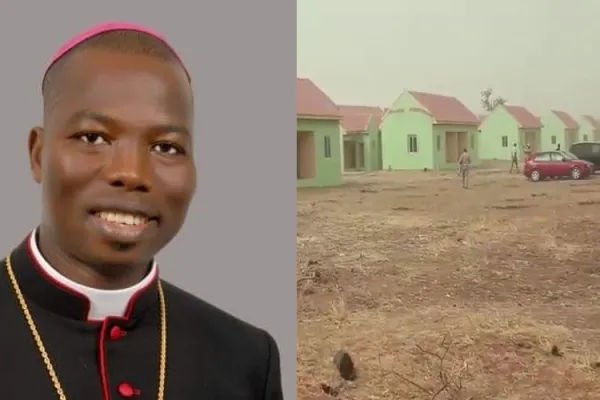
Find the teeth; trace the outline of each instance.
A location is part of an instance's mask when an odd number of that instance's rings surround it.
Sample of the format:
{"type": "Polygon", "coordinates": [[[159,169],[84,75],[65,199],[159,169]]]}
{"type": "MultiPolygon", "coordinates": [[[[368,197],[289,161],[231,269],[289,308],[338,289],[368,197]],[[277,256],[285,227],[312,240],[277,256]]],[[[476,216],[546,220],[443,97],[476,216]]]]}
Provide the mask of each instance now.
{"type": "Polygon", "coordinates": [[[142,216],[133,214],[117,212],[101,212],[97,214],[97,216],[109,222],[122,224],[127,225],[140,225],[144,224],[148,222],[147,218],[142,216]]]}

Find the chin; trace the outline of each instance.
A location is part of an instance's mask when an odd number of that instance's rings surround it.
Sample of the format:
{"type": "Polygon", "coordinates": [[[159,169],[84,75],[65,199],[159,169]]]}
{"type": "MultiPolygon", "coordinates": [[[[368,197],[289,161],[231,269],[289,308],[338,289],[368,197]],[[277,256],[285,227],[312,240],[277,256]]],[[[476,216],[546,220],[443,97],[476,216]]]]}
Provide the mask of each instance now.
{"type": "Polygon", "coordinates": [[[93,251],[87,252],[85,259],[90,260],[91,263],[97,265],[102,265],[108,267],[112,266],[117,267],[135,266],[149,263],[153,257],[153,253],[146,251],[142,243],[136,244],[114,242],[110,243],[105,242],[100,246],[90,246],[89,249],[93,251]]]}

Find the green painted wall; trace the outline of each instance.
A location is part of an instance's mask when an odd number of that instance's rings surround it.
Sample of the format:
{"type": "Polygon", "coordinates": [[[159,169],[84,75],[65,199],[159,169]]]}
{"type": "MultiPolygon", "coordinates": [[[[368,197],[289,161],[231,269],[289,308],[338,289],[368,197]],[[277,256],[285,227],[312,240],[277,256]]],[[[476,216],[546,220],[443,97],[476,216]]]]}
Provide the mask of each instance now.
{"type": "Polygon", "coordinates": [[[588,119],[582,117],[577,120],[580,126],[578,136],[578,141],[593,141],[594,139],[594,127],[588,119]]]}
{"type": "Polygon", "coordinates": [[[337,186],[342,184],[342,161],[341,144],[342,142],[339,121],[297,119],[297,131],[306,131],[313,132],[315,138],[316,156],[316,177],[312,179],[297,180],[297,187],[318,187],[337,186]],[[325,137],[330,137],[331,151],[331,157],[325,158],[325,137]]]}
{"type": "Polygon", "coordinates": [[[340,170],[343,174],[344,168],[344,156],[343,149],[344,135],[344,131],[340,123],[339,125],[339,129],[340,133],[339,137],[340,155],[339,159],[340,163],[340,170]]]}
{"type": "Polygon", "coordinates": [[[496,107],[487,117],[479,128],[481,132],[479,139],[479,157],[484,160],[511,160],[511,152],[513,143],[520,143],[520,137],[519,125],[512,115],[504,107],[496,107]],[[503,145],[503,137],[507,136],[506,147],[503,145]]]}
{"type": "Polygon", "coordinates": [[[371,171],[381,170],[381,154],[379,140],[379,127],[375,118],[371,118],[369,122],[368,133],[367,141],[369,139],[369,162],[368,162],[370,170],[371,171]]]}
{"type": "Polygon", "coordinates": [[[550,113],[541,117],[542,126],[541,137],[541,144],[540,151],[550,151],[555,149],[559,143],[562,149],[565,149],[565,126],[561,120],[553,113],[550,113]],[[555,143],[553,143],[552,139],[553,135],[555,138],[555,143]]]}
{"type": "Polygon", "coordinates": [[[433,149],[433,119],[422,112],[409,110],[413,108],[423,109],[421,105],[406,91],[398,98],[390,108],[389,113],[381,125],[382,169],[403,170],[416,170],[425,168],[433,169],[435,165],[433,149]],[[409,153],[409,135],[417,135],[417,152],[409,153]]]}
{"type": "Polygon", "coordinates": [[[467,132],[468,138],[468,150],[471,157],[472,166],[476,166],[480,164],[480,155],[479,153],[480,147],[479,143],[481,139],[478,130],[477,126],[449,125],[434,125],[433,131],[434,153],[434,168],[439,169],[453,169],[457,168],[457,160],[447,160],[446,149],[446,132],[467,132]]]}

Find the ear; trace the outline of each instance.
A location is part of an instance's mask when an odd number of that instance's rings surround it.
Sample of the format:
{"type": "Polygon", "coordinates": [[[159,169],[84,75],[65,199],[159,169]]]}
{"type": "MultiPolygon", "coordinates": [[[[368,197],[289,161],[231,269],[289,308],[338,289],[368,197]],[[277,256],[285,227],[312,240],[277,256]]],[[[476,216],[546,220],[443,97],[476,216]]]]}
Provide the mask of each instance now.
{"type": "Polygon", "coordinates": [[[28,147],[30,163],[30,166],[34,180],[38,183],[41,183],[42,179],[42,164],[41,160],[42,156],[43,140],[43,134],[44,132],[42,127],[34,127],[30,132],[28,142],[28,147]]]}

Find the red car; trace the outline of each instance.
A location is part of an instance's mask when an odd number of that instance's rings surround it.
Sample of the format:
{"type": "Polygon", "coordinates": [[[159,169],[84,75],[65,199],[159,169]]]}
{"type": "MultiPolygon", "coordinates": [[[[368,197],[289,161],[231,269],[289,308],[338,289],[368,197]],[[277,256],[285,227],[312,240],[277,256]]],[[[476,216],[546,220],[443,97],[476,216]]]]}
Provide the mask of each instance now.
{"type": "Polygon", "coordinates": [[[571,153],[563,151],[548,151],[544,152],[538,152],[533,154],[525,160],[524,171],[524,175],[532,181],[536,182],[548,178],[560,178],[569,177],[573,179],[580,179],[588,177],[594,173],[594,168],[592,163],[579,159],[571,153]]]}

